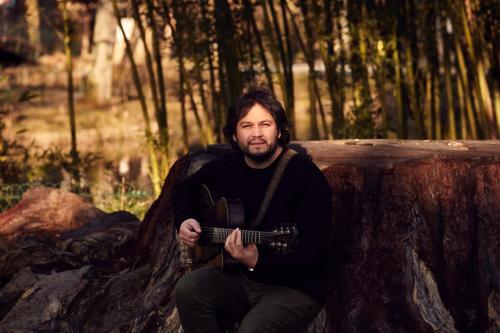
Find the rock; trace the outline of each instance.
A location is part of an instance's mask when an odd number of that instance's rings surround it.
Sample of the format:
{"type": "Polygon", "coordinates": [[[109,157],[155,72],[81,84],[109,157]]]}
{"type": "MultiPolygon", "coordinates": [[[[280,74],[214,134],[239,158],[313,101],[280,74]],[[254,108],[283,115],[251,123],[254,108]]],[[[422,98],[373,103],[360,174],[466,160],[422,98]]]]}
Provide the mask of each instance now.
{"type": "Polygon", "coordinates": [[[23,196],[21,201],[15,206],[0,214],[0,236],[8,241],[12,241],[20,237],[25,237],[30,236],[39,238],[82,227],[90,221],[105,216],[105,213],[86,201],[81,196],[58,189],[42,187],[36,187],[28,190],[23,196]]]}

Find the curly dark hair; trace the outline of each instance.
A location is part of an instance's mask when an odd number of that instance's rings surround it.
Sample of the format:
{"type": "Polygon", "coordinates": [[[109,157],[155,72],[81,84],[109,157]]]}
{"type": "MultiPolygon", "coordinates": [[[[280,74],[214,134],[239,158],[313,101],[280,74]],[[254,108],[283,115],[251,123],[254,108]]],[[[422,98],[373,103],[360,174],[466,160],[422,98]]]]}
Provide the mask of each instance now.
{"type": "Polygon", "coordinates": [[[280,138],[278,140],[279,146],[286,147],[290,141],[290,130],[291,125],[288,120],[283,106],[269,89],[265,88],[254,88],[243,95],[228,108],[228,116],[227,123],[223,130],[224,136],[234,149],[239,150],[238,145],[233,138],[236,131],[236,126],[239,120],[246,116],[249,110],[256,104],[258,104],[268,111],[274,119],[281,134],[280,138]]]}

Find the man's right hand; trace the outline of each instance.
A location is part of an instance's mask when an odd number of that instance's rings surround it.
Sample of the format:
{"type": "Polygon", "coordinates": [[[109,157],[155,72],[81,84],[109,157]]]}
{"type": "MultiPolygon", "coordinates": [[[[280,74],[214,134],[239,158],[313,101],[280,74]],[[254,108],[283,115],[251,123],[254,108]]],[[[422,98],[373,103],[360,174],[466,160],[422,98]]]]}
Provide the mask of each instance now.
{"type": "Polygon", "coordinates": [[[182,223],[179,229],[179,237],[182,242],[190,247],[194,247],[198,240],[202,231],[199,223],[194,219],[190,218],[182,222],[182,223]]]}

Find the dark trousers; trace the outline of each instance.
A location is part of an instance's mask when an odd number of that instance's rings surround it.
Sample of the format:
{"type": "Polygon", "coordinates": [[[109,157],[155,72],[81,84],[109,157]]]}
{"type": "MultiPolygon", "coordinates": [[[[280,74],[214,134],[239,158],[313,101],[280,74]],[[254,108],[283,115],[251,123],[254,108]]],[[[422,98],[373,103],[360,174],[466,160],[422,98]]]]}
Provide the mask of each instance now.
{"type": "Polygon", "coordinates": [[[183,329],[186,333],[199,332],[222,332],[232,323],[239,323],[238,333],[259,332],[295,332],[305,329],[309,323],[320,310],[319,304],[309,296],[297,290],[255,282],[240,272],[224,273],[213,267],[205,267],[187,274],[178,281],[174,291],[176,304],[183,329]]]}

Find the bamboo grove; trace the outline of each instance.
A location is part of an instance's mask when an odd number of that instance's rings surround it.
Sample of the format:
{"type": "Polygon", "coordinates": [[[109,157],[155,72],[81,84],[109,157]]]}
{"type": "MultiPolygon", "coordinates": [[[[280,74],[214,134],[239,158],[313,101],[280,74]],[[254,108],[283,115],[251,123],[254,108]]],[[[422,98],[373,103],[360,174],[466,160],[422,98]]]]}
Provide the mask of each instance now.
{"type": "Polygon", "coordinates": [[[268,86],[279,95],[292,121],[296,119],[296,65],[307,64],[308,112],[310,119],[310,136],[302,139],[381,138],[396,137],[403,139],[498,139],[500,124],[500,54],[498,49],[500,6],[496,1],[474,0],[419,1],[415,0],[319,0],[238,0],[147,0],[133,1],[113,0],[114,12],[119,26],[126,40],[131,72],[143,112],[154,186],[159,189],[161,170],[167,169],[170,158],[168,126],[181,126],[184,153],[189,149],[187,114],[192,112],[203,145],[222,142],[222,128],[226,109],[234,99],[255,82],[268,86]],[[135,63],[131,45],[135,40],[127,40],[119,19],[132,16],[139,31],[135,39],[141,39],[144,49],[148,82],[143,82],[135,63]],[[168,123],[165,71],[176,71],[177,82],[171,84],[180,103],[182,115],[180,124],[168,123]],[[158,139],[153,132],[147,102],[149,97],[158,127],[158,139]],[[167,55],[175,59],[176,68],[163,68],[162,60],[167,55]],[[143,87],[146,83],[151,87],[147,92],[143,87]]]}

